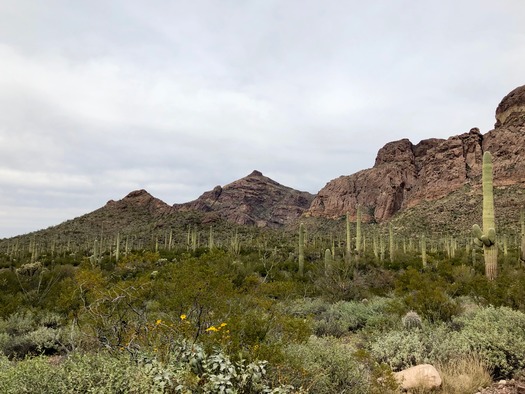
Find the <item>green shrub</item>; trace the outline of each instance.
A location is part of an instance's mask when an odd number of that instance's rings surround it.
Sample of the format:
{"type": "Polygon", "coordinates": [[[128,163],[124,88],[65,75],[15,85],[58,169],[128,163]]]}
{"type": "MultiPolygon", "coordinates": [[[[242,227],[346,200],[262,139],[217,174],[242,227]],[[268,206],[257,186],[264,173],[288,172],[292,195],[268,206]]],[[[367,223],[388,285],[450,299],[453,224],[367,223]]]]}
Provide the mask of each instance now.
{"type": "Polygon", "coordinates": [[[408,310],[412,310],[416,312],[421,316],[433,323],[442,321],[446,322],[450,320],[461,312],[460,305],[451,297],[446,293],[447,285],[443,278],[431,273],[422,273],[412,268],[399,275],[396,285],[396,294],[402,299],[402,314],[408,310]]]}
{"type": "Polygon", "coordinates": [[[290,371],[290,379],[294,386],[308,389],[313,393],[325,394],[342,392],[360,394],[367,391],[370,377],[369,372],[363,364],[359,363],[354,355],[355,349],[349,345],[343,344],[334,338],[318,338],[312,336],[308,342],[303,344],[292,344],[286,347],[285,352],[295,370],[290,371]]]}
{"type": "Polygon", "coordinates": [[[371,330],[384,329],[387,327],[391,327],[394,321],[392,317],[388,312],[390,300],[386,298],[374,298],[369,301],[365,300],[361,301],[340,301],[330,306],[327,311],[319,315],[313,329],[317,336],[332,336],[339,337],[350,332],[355,332],[364,329],[371,330]]]}
{"type": "Polygon", "coordinates": [[[458,334],[454,332],[445,324],[433,325],[423,326],[423,329],[407,331],[401,329],[379,334],[372,338],[368,346],[373,357],[379,362],[386,363],[394,370],[399,370],[423,363],[433,363],[449,359],[453,356],[468,354],[468,347],[458,334]]]}
{"type": "Polygon", "coordinates": [[[62,339],[63,331],[60,325],[61,317],[55,314],[43,312],[38,315],[28,311],[26,312],[18,312],[0,321],[0,351],[7,356],[21,358],[33,354],[52,354],[58,352],[62,347],[63,340],[62,339]]]}
{"type": "Polygon", "coordinates": [[[477,310],[459,317],[453,321],[461,327],[459,336],[472,352],[480,354],[487,365],[492,371],[493,376],[497,378],[506,378],[511,377],[513,373],[525,367],[525,314],[506,307],[496,308],[491,306],[477,310]]]}

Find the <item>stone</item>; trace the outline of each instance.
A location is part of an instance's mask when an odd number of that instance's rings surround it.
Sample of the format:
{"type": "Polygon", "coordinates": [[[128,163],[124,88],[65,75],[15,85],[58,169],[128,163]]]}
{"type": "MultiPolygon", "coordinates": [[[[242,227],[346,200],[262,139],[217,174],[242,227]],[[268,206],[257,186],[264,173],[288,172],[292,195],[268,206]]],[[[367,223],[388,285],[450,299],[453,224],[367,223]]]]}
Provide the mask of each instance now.
{"type": "Polygon", "coordinates": [[[422,364],[394,373],[396,379],[404,390],[408,390],[418,388],[423,388],[432,389],[441,386],[442,380],[438,371],[431,364],[422,364]]]}

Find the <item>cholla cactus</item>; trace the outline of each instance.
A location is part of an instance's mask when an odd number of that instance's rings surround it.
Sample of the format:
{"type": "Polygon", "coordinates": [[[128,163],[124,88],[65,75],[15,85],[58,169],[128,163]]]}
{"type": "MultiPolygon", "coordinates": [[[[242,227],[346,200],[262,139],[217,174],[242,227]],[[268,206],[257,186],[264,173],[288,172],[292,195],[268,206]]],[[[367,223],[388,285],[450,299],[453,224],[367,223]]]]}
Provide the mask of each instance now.
{"type": "Polygon", "coordinates": [[[406,313],[406,314],[402,319],[403,327],[408,330],[417,329],[421,329],[422,327],[422,321],[420,316],[414,311],[410,311],[406,313]]]}

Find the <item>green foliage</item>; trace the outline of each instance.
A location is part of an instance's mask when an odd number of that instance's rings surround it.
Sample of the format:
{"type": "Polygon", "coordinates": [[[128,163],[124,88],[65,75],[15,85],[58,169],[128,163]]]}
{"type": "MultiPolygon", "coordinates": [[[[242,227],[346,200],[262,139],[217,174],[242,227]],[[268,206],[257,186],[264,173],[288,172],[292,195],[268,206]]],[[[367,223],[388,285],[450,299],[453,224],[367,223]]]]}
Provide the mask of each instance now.
{"type": "Polygon", "coordinates": [[[45,393],[100,393],[104,394],[125,393],[200,393],[204,394],[225,393],[284,393],[289,393],[291,388],[284,386],[270,387],[265,361],[248,362],[244,360],[232,362],[229,357],[218,351],[208,354],[197,344],[192,345],[182,342],[175,349],[169,363],[160,363],[156,357],[142,354],[132,360],[123,353],[115,355],[100,352],[95,354],[83,353],[75,353],[64,359],[57,359],[55,363],[43,357],[37,357],[13,363],[0,355],[0,392],[8,394],[30,393],[34,394],[45,393]]]}
{"type": "Polygon", "coordinates": [[[7,318],[0,321],[0,351],[5,355],[11,358],[23,358],[28,355],[47,354],[53,354],[64,350],[68,341],[64,336],[64,331],[61,325],[61,320],[60,316],[50,313],[42,313],[38,316],[30,312],[21,312],[13,314],[7,318]]]}
{"type": "Polygon", "coordinates": [[[292,381],[294,386],[309,390],[314,393],[325,394],[342,392],[359,394],[367,391],[370,384],[370,372],[363,364],[358,363],[354,355],[355,349],[332,338],[321,338],[311,337],[307,343],[301,344],[291,344],[285,349],[287,356],[294,367],[290,373],[294,375],[289,377],[292,381]]]}
{"type": "Polygon", "coordinates": [[[397,306],[402,310],[413,310],[431,322],[450,321],[452,317],[460,313],[461,309],[459,304],[450,296],[446,293],[447,285],[443,278],[431,273],[422,273],[412,268],[399,275],[396,285],[396,292],[400,297],[400,304],[397,306]]]}
{"type": "Polygon", "coordinates": [[[453,321],[461,326],[460,337],[468,346],[471,351],[480,354],[496,378],[510,378],[515,371],[525,368],[525,314],[506,307],[490,307],[475,310],[471,313],[458,317],[453,321]]]}
{"type": "Polygon", "coordinates": [[[369,301],[352,301],[348,302],[342,301],[330,305],[328,309],[317,317],[314,326],[315,334],[322,336],[332,336],[339,337],[349,333],[358,331],[363,329],[372,330],[384,329],[392,325],[394,321],[391,316],[387,311],[389,307],[389,300],[385,298],[374,298],[369,301]]]}
{"type": "Polygon", "coordinates": [[[372,356],[379,362],[386,363],[394,370],[401,370],[418,364],[427,363],[434,363],[446,360],[463,353],[467,353],[468,349],[466,345],[450,328],[442,324],[427,327],[423,330],[411,330],[408,334],[406,330],[396,329],[385,333],[377,334],[371,339],[369,347],[372,356]]]}

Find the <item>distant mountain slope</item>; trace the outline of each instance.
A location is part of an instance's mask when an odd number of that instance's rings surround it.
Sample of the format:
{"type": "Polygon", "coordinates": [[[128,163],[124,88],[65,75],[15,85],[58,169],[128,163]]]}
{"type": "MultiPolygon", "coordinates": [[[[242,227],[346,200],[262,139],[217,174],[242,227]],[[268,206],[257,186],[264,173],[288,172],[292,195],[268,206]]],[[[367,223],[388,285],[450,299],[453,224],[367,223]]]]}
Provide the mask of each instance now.
{"type": "Polygon", "coordinates": [[[316,217],[339,217],[347,212],[355,216],[357,204],[365,207],[365,219],[380,222],[387,220],[397,213],[425,202],[438,200],[466,186],[478,187],[480,183],[482,155],[484,151],[489,151],[493,154],[494,172],[494,186],[499,187],[517,185],[521,188],[525,187],[525,85],[514,90],[503,99],[496,110],[496,128],[483,135],[475,127],[467,133],[445,139],[428,139],[414,145],[407,139],[391,142],[379,150],[374,167],[348,176],[342,176],[329,182],[324,188],[319,191],[307,214],[316,217]]]}
{"type": "Polygon", "coordinates": [[[228,221],[241,225],[254,225],[260,227],[278,227],[286,224],[298,218],[309,208],[314,196],[307,192],[300,191],[284,186],[265,176],[260,171],[254,171],[247,176],[222,187],[218,186],[212,190],[204,193],[198,199],[188,203],[174,205],[175,211],[189,211],[194,210],[204,212],[213,212],[228,221]]]}

